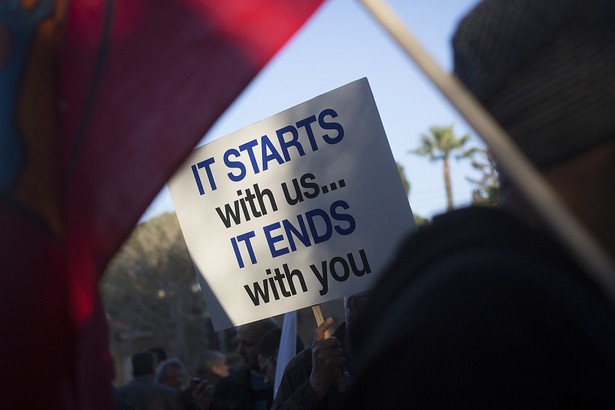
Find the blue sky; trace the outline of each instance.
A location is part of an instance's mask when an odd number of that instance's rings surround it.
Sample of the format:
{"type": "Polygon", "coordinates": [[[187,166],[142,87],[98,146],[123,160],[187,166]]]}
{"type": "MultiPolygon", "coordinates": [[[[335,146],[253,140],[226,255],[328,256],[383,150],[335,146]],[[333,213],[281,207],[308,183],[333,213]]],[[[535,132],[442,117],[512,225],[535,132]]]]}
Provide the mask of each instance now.
{"type": "MultiPolygon", "coordinates": [[[[444,211],[446,203],[441,165],[406,152],[418,146],[421,133],[427,132],[430,126],[454,124],[457,135],[468,133],[474,136],[473,145],[483,145],[463,120],[383,30],[362,5],[357,0],[328,0],[293,39],[288,43],[242,93],[204,137],[200,144],[224,136],[314,97],[362,77],[368,77],[394,157],[405,169],[405,174],[411,185],[409,200],[414,213],[426,217],[444,211]]],[[[460,18],[476,4],[478,0],[388,0],[389,4],[432,57],[448,72],[452,66],[450,40],[460,18]]],[[[452,160],[451,168],[454,199],[457,206],[469,203],[471,187],[465,178],[474,174],[468,164],[452,160]]],[[[174,209],[166,186],[145,213],[144,219],[174,209]]]]}

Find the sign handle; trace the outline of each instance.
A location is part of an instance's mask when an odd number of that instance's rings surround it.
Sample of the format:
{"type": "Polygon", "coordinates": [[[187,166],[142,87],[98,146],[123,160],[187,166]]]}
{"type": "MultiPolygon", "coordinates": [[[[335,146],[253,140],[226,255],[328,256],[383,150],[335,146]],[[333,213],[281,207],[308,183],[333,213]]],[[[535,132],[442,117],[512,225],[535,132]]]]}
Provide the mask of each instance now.
{"type": "MultiPolygon", "coordinates": [[[[316,321],[317,327],[324,323],[324,318],[319,304],[312,306],[312,310],[316,321]]],[[[347,389],[340,369],[337,367],[337,372],[336,381],[337,387],[340,392],[345,392],[347,389]]],[[[333,336],[328,329],[325,333],[325,340],[333,336]]]]}

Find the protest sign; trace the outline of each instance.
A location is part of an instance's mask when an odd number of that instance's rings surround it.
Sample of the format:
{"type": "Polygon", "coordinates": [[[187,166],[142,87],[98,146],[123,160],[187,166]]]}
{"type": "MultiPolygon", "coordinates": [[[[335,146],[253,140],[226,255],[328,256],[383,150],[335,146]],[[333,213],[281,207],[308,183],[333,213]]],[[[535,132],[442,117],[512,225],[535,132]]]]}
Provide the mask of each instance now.
{"type": "Polygon", "coordinates": [[[334,90],[196,149],[168,184],[184,237],[197,271],[215,329],[219,330],[324,302],[369,289],[392,257],[402,237],[414,229],[413,216],[368,83],[364,78],[334,90]]]}

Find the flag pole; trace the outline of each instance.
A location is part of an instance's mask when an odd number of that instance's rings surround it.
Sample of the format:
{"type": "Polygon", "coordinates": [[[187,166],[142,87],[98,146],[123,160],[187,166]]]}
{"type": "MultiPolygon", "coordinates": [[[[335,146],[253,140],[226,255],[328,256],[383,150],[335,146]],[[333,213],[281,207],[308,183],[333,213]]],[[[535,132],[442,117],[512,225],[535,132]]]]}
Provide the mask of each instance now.
{"type": "Polygon", "coordinates": [[[597,242],[568,210],[536,169],[522,153],[507,134],[489,113],[454,75],[449,75],[443,71],[421,46],[388,5],[382,0],[360,0],[365,7],[395,40],[422,71],[465,119],[487,145],[503,170],[554,232],[561,238],[564,244],[573,254],[584,268],[585,273],[593,280],[606,295],[615,306],[615,269],[613,262],[597,242]]]}
{"type": "MultiPolygon", "coordinates": [[[[321,308],[319,304],[312,306],[312,310],[316,321],[317,327],[324,323],[324,317],[322,313],[321,308]]],[[[344,393],[347,389],[340,369],[338,367],[336,378],[336,383],[339,391],[344,393]]],[[[325,340],[333,336],[328,329],[325,333],[325,340]]]]}

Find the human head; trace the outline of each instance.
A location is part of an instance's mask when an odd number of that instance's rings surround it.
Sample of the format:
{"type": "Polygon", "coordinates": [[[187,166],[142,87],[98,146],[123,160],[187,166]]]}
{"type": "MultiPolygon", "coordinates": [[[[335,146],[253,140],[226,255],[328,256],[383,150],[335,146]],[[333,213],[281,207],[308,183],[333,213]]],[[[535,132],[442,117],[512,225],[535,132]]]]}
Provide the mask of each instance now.
{"type": "Polygon", "coordinates": [[[133,372],[132,373],[134,377],[151,376],[153,377],[155,368],[156,358],[154,354],[148,351],[136,353],[132,356],[131,360],[133,372]]]}
{"type": "Polygon", "coordinates": [[[199,357],[196,369],[196,374],[201,378],[208,379],[208,380],[221,378],[225,377],[229,375],[229,368],[226,362],[226,358],[224,354],[218,351],[212,350],[207,350],[199,357]]]}
{"type": "Polygon", "coordinates": [[[167,385],[180,391],[184,386],[185,370],[184,364],[177,358],[170,358],[159,363],[156,372],[156,379],[158,383],[167,385]]]}
{"type": "MultiPolygon", "coordinates": [[[[282,330],[278,328],[268,331],[261,339],[257,351],[257,360],[260,373],[263,375],[265,384],[272,387],[275,379],[275,374],[277,363],[277,357],[281,340],[282,330]]],[[[304,349],[303,343],[299,337],[296,337],[295,350],[295,354],[304,349]]]]}
{"type": "Polygon", "coordinates": [[[258,371],[257,352],[258,345],[263,335],[268,331],[278,327],[275,321],[269,318],[262,320],[237,327],[237,352],[242,358],[246,366],[252,370],[258,371]]]}
{"type": "Polygon", "coordinates": [[[365,302],[368,296],[368,292],[366,291],[344,297],[344,308],[345,320],[347,329],[351,328],[357,317],[361,307],[365,302]]]}
{"type": "Polygon", "coordinates": [[[455,73],[459,78],[504,128],[534,165],[542,169],[558,164],[585,152],[615,137],[615,28],[612,22],[615,11],[615,3],[611,0],[484,0],[461,21],[453,40],[455,73]]]}

